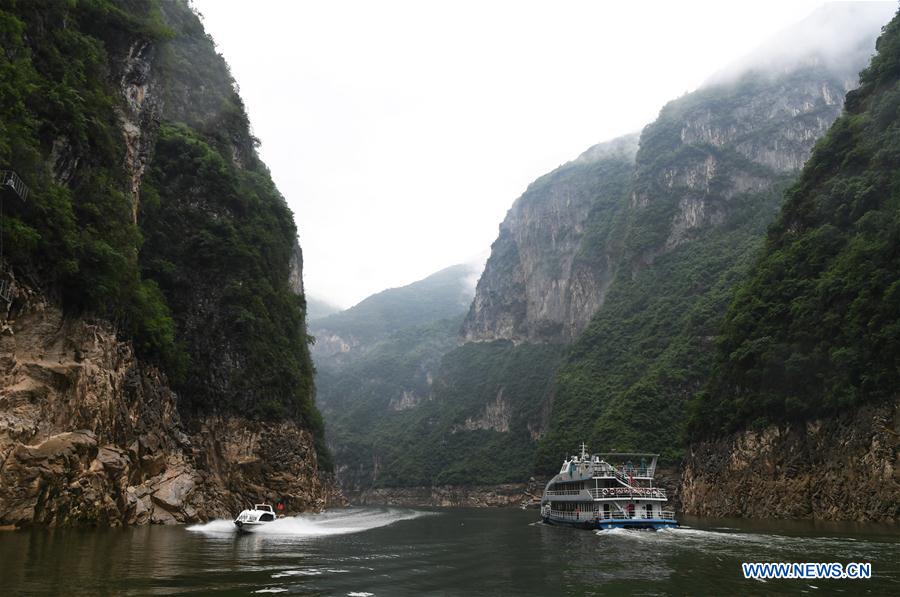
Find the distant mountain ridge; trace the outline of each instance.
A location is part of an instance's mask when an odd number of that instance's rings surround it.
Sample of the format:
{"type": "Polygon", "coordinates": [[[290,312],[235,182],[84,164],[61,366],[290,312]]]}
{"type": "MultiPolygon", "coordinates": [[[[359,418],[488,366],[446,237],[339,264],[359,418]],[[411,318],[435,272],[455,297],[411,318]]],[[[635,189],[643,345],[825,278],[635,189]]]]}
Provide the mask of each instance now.
{"type": "Polygon", "coordinates": [[[403,287],[388,289],[372,295],[350,308],[310,322],[310,332],[317,340],[312,349],[313,357],[321,364],[325,358],[348,358],[363,352],[371,345],[397,331],[410,327],[430,323],[453,316],[468,307],[474,292],[470,280],[476,273],[472,264],[459,264],[444,269],[403,287]]]}

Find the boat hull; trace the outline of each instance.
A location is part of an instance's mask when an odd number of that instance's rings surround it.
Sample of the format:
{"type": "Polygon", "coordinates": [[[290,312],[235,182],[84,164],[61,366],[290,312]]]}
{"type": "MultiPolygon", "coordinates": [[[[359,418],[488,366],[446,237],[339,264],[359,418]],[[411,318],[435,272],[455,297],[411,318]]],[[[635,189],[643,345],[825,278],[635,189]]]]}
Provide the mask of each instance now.
{"type": "Polygon", "coordinates": [[[262,527],[269,523],[265,522],[248,522],[234,521],[235,526],[239,533],[252,533],[258,530],[262,527]]]}
{"type": "Polygon", "coordinates": [[[675,528],[679,526],[677,521],[668,519],[626,519],[604,520],[594,520],[578,521],[554,519],[549,517],[543,517],[543,522],[546,524],[571,527],[589,530],[607,530],[619,528],[637,530],[657,530],[665,528],[675,528]]]}

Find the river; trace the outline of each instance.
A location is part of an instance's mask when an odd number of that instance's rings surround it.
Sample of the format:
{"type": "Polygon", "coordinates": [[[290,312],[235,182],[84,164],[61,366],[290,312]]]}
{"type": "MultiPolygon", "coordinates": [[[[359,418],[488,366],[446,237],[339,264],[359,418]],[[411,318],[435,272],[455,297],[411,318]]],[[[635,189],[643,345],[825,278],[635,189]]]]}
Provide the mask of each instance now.
{"type": "Polygon", "coordinates": [[[199,525],[113,529],[39,529],[0,533],[0,594],[131,595],[205,594],[240,595],[266,594],[335,595],[358,597],[409,595],[616,595],[626,593],[649,595],[680,594],[845,594],[900,595],[900,526],[771,521],[684,519],[682,528],[662,531],[587,531],[549,526],[537,522],[537,512],[512,509],[453,509],[349,508],[277,521],[259,534],[237,535],[228,520],[199,525]],[[873,578],[866,580],[744,580],[741,561],[840,562],[871,562],[873,578]]]}

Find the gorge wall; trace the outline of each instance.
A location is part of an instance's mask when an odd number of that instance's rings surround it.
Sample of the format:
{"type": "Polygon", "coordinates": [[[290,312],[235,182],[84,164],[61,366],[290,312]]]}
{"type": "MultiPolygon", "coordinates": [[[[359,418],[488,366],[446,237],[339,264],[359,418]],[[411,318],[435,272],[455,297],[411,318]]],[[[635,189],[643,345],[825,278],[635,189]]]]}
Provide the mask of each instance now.
{"type": "Polygon", "coordinates": [[[186,2],[134,2],[122,0],[40,6],[24,3],[0,10],[3,37],[0,166],[15,170],[32,190],[25,201],[4,190],[2,279],[8,286],[0,335],[0,525],[130,524],[183,522],[227,516],[255,501],[283,501],[290,510],[317,509],[342,499],[329,475],[321,419],[313,401],[312,368],[305,329],[301,255],[292,217],[256,152],[247,117],[226,65],[186,2]]]}
{"type": "Polygon", "coordinates": [[[722,325],[710,378],[693,402],[688,430],[693,441],[684,484],[690,510],[758,516],[769,510],[776,515],[862,520],[897,520],[900,491],[900,451],[897,389],[900,378],[900,255],[897,250],[900,233],[900,189],[897,182],[900,123],[896,110],[900,94],[900,16],[886,24],[870,64],[861,74],[859,87],[847,94],[844,112],[818,144],[797,181],[786,194],[782,209],[745,281],[738,288],[722,325]]]}

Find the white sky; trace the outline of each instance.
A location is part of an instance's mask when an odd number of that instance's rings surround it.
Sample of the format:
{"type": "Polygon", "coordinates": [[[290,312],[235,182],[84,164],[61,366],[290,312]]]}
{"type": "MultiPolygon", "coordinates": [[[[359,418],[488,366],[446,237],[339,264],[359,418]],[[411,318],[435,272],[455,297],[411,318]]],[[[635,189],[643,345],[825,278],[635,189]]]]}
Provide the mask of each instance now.
{"type": "Polygon", "coordinates": [[[376,291],[409,283],[445,267],[486,253],[508,208],[534,178],[573,158],[594,143],[638,129],[654,119],[663,103],[699,86],[703,80],[821,5],[818,0],[732,2],[488,1],[359,1],[193,0],[239,85],[264,159],[295,215],[305,259],[306,292],[346,308],[376,291]]]}

